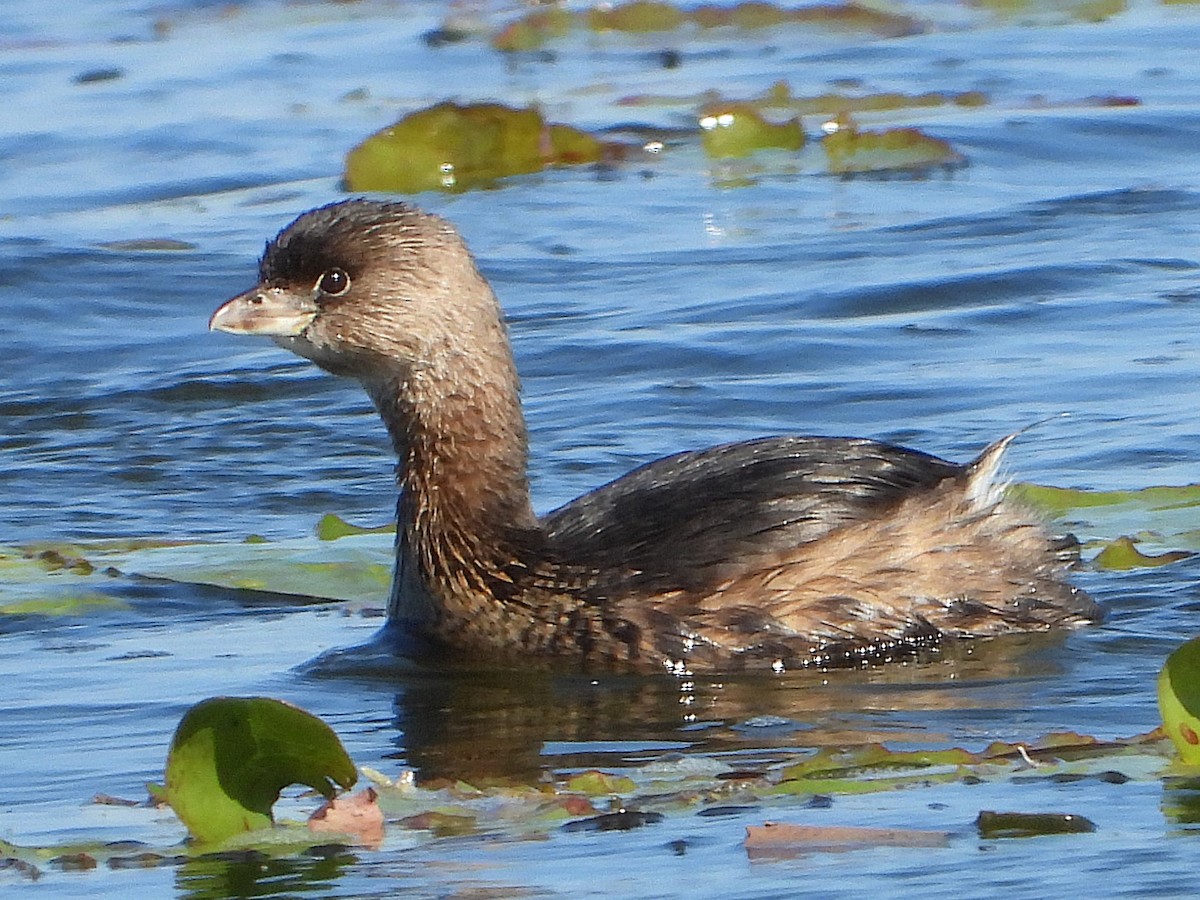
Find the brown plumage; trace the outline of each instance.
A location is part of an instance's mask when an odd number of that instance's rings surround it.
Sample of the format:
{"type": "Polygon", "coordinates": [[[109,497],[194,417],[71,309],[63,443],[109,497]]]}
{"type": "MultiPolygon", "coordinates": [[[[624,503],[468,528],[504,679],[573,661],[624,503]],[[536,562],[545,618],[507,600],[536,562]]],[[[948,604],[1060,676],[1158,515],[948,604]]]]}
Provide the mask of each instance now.
{"type": "Polygon", "coordinates": [[[1097,605],[1064,579],[1078,556],[1073,542],[1054,540],[1034,517],[1003,498],[994,473],[1010,437],[996,443],[966,467],[889,444],[859,439],[812,437],[766,438],[677,454],[644,466],[538,519],[531,508],[526,470],[527,440],[518,380],[499,303],[452,226],[407,204],[351,200],[306,212],[269,243],[261,261],[259,285],[223,305],[212,317],[212,329],[264,335],[333,373],[358,378],[378,408],[400,460],[397,558],[389,619],[453,653],[512,660],[563,657],[588,665],[670,670],[841,665],[893,657],[942,639],[1076,626],[1100,618],[1097,605]]]}

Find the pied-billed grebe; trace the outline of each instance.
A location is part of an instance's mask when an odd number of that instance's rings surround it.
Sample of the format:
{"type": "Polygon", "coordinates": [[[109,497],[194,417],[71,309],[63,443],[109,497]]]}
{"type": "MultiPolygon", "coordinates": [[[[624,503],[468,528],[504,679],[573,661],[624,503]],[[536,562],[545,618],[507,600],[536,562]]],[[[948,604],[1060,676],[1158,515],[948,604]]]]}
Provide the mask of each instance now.
{"type": "Polygon", "coordinates": [[[360,380],[386,424],[400,461],[396,571],[388,610],[391,621],[471,658],[571,657],[587,665],[668,670],[839,665],[889,658],[948,636],[970,637],[1080,625],[1100,618],[1096,603],[1064,580],[1078,553],[1072,541],[1055,540],[1028,514],[1005,500],[993,477],[1009,438],[999,441],[966,466],[877,441],[826,437],[771,437],[678,454],[652,462],[540,518],[532,511],[527,475],[527,438],[516,371],[499,303],[453,226],[408,204],[348,200],[304,213],[266,246],[256,286],[222,305],[211,318],[212,330],[264,335],[331,372],[360,380]]]}

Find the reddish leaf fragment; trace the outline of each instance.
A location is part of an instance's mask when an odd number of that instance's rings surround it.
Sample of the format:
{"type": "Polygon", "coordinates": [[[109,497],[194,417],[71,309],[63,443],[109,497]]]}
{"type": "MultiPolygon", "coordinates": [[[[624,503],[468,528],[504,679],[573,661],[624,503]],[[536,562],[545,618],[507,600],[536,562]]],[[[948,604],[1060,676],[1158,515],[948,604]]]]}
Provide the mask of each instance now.
{"type": "Polygon", "coordinates": [[[335,833],[355,836],[359,844],[369,849],[378,849],[384,838],[384,816],[378,805],[376,791],[369,787],[365,790],[352,796],[340,796],[327,802],[311,815],[308,821],[308,829],[314,833],[335,833]]]}
{"type": "Polygon", "coordinates": [[[787,823],[767,822],[763,826],[748,826],[745,846],[748,852],[793,853],[828,851],[840,851],[878,846],[915,847],[946,847],[949,842],[949,832],[893,828],[799,825],[787,823]]]}
{"type": "Polygon", "coordinates": [[[93,855],[83,852],[78,852],[57,856],[50,860],[50,864],[64,871],[88,871],[97,867],[97,860],[93,855]]]}

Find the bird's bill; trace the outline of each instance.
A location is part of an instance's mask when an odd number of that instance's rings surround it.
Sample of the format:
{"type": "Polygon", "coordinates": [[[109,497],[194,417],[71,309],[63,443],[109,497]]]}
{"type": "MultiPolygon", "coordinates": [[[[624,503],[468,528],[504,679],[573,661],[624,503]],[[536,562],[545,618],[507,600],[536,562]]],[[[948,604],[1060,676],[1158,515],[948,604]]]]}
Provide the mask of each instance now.
{"type": "Polygon", "coordinates": [[[209,323],[209,330],[239,334],[249,334],[279,337],[299,336],[316,316],[319,310],[311,298],[298,295],[280,288],[260,285],[227,301],[214,312],[209,323]]]}

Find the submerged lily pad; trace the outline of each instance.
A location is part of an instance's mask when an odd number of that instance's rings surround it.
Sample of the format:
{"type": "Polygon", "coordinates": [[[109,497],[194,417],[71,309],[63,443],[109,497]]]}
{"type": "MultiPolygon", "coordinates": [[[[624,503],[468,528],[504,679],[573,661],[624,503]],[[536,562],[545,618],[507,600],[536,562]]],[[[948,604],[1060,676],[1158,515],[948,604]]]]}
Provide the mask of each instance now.
{"type": "Polygon", "coordinates": [[[1158,700],[1165,731],[1171,739],[1184,763],[1191,765],[1200,765],[1200,638],[1193,638],[1170,654],[1159,675],[1158,682],[1158,700]]]}
{"type": "Polygon", "coordinates": [[[599,162],[606,147],[592,135],[566,125],[547,123],[538,110],[491,103],[462,105],[446,102],[413,113],[370,137],[349,152],[346,159],[344,182],[349,191],[384,191],[410,193],[439,190],[460,191],[487,185],[506,177],[537,172],[549,167],[599,162]]]}
{"type": "Polygon", "coordinates": [[[269,827],[273,822],[271,809],[283,788],[294,783],[307,785],[329,799],[336,793],[335,785],[349,789],[357,779],[356,769],[334,731],[318,718],[290,704],[264,697],[220,697],[199,702],[186,713],[174,734],[166,766],[165,798],[196,840],[208,843],[219,842],[240,833],[269,827]]]}

